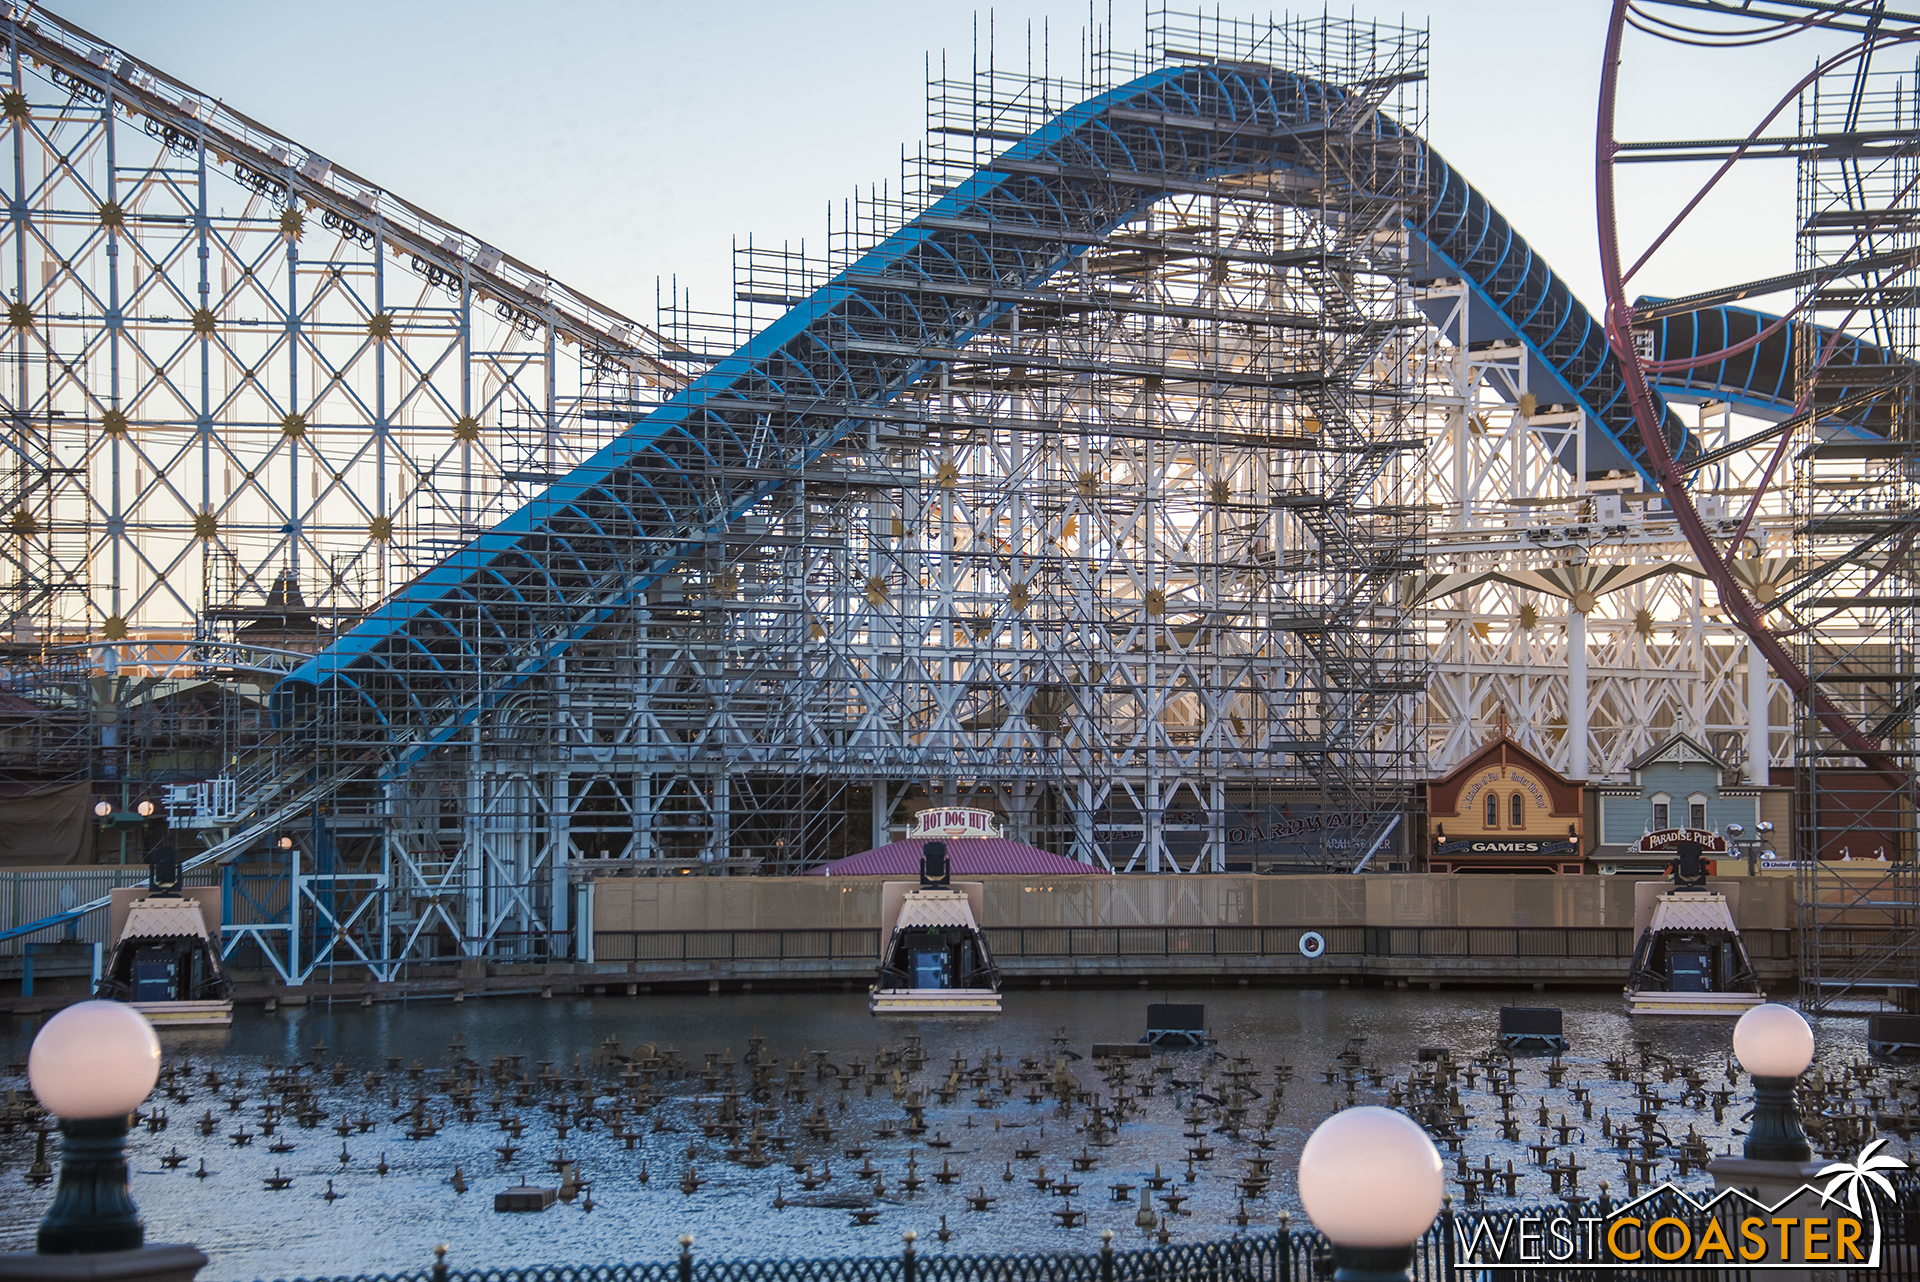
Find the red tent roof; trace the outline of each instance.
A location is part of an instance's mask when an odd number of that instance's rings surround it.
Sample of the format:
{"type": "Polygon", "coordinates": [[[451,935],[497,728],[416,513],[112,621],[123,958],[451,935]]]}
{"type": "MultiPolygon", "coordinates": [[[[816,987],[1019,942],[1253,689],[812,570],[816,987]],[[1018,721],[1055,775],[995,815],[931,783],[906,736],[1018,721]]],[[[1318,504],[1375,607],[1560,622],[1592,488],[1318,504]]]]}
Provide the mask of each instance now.
{"type": "MultiPolygon", "coordinates": [[[[959,838],[946,840],[950,870],[955,876],[1007,875],[1024,876],[1089,874],[1100,870],[1010,839],[959,838]]],[[[875,848],[809,870],[809,875],[917,877],[925,839],[906,839],[875,848]]]]}

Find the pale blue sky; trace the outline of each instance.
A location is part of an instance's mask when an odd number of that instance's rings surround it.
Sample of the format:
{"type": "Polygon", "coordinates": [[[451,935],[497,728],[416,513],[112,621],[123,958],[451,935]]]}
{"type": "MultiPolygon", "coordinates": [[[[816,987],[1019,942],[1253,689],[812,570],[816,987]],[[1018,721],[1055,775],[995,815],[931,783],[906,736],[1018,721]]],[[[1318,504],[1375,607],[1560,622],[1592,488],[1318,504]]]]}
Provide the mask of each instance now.
{"type": "MultiPolygon", "coordinates": [[[[568,0],[513,4],[490,0],[328,0],[321,4],[264,4],[257,0],[55,0],[55,12],[644,322],[654,319],[655,277],[678,275],[700,306],[723,307],[730,288],[729,240],[751,232],[761,242],[820,238],[826,205],[861,185],[897,178],[900,149],[923,133],[925,57],[944,48],[966,61],[975,17],[970,5],[828,0],[812,3],[568,0]]],[[[1353,8],[1358,15],[1432,20],[1431,139],[1597,308],[1592,131],[1606,7],[1602,0],[1434,0],[1425,6],[1353,8]]],[[[1625,114],[1636,137],[1743,134],[1812,60],[1811,45],[1791,42],[1752,55],[1636,54],[1627,61],[1625,114]]],[[[1674,293],[1791,268],[1791,166],[1778,163],[1729,190],[1711,234],[1677,244],[1640,283],[1650,292],[1674,293]]],[[[1076,61],[1086,5],[1025,0],[996,8],[1003,49],[1048,22],[1056,49],[1076,61]]],[[[1119,44],[1143,44],[1144,6],[1137,0],[1113,8],[1119,44]]],[[[1669,188],[1681,174],[1652,166],[1647,178],[1669,188]]]]}

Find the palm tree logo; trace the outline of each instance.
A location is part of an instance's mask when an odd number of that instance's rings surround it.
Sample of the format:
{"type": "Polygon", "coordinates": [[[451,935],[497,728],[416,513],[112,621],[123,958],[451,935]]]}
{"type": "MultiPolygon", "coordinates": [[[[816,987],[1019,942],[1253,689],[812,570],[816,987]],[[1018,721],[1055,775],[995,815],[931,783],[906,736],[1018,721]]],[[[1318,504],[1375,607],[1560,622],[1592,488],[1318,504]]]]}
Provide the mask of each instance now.
{"type": "Polygon", "coordinates": [[[1884,1137],[1875,1140],[1860,1151],[1853,1162],[1832,1163],[1818,1172],[1816,1178],[1833,1177],[1819,1195],[1823,1203],[1843,1205],[1856,1217],[1860,1217],[1863,1188],[1868,1212],[1873,1222],[1873,1259],[1869,1265],[1877,1265],[1881,1230],[1877,1200],[1872,1193],[1876,1187],[1891,1201],[1897,1196],[1893,1187],[1882,1171],[1907,1170],[1907,1163],[1896,1157],[1878,1152],[1888,1141],[1884,1137]]]}

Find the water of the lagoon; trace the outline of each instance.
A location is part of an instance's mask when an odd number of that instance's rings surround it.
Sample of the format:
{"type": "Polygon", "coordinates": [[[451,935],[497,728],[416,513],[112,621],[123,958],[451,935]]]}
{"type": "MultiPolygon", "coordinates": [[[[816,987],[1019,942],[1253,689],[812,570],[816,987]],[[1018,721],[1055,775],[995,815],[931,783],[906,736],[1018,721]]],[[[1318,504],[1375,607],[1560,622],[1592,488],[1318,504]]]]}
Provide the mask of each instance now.
{"type": "MultiPolygon", "coordinates": [[[[167,1057],[191,1057],[194,1073],[189,1104],[168,1103],[170,1127],[131,1137],[133,1189],[152,1241],[198,1244],[211,1257],[206,1282],[425,1269],[442,1241],[457,1268],[666,1260],[693,1234],[696,1253],[714,1258],[893,1253],[903,1229],[919,1233],[919,1250],[1096,1250],[1103,1227],[1119,1244],[1140,1244],[1135,1204],[1109,1201],[1108,1184],[1136,1184],[1159,1163],[1193,1213],[1174,1220],[1175,1241],[1271,1230],[1280,1211],[1301,1214],[1293,1185],[1300,1144],[1347,1095],[1321,1073],[1355,1036],[1366,1039],[1363,1055],[1403,1079],[1419,1047],[1450,1046],[1462,1058],[1491,1044],[1500,1004],[1554,1004],[1566,1011],[1568,1081],[1595,1085],[1597,1108],[1578,1158],[1588,1166],[1582,1192],[1606,1178],[1622,1191],[1622,1165],[1599,1137],[1600,1108],[1634,1113],[1632,1087],[1608,1081],[1603,1062],[1639,1040],[1722,1085],[1731,1020],[1628,1020],[1616,995],[1381,990],[1106,990],[1008,993],[1000,1017],[875,1019],[865,1009],[865,993],[494,1000],[281,1009],[276,1015],[242,1007],[231,1030],[178,1030],[161,1034],[167,1057]],[[527,1123],[523,1151],[509,1168],[491,1151],[506,1138],[485,1110],[468,1126],[453,1116],[437,1137],[411,1143],[393,1122],[413,1096],[404,1072],[369,1098],[361,1079],[392,1056],[434,1068],[457,1036],[483,1069],[497,1053],[522,1055],[529,1074],[541,1060],[590,1065],[604,1038],[678,1048],[697,1070],[708,1050],[739,1059],[757,1030],[784,1064],[825,1048],[837,1065],[918,1032],[931,1057],[916,1080],[941,1082],[952,1057],[1004,1052],[1010,1070],[1024,1054],[1046,1056],[1058,1029],[1084,1057],[1093,1041],[1135,1041],[1149,1000],[1203,1001],[1220,1051],[1250,1057],[1262,1093],[1271,1090],[1275,1064],[1294,1065],[1273,1135],[1273,1190],[1246,1205],[1256,1218],[1250,1230],[1235,1225],[1236,1185],[1256,1149],[1225,1137],[1184,1183],[1188,1092],[1162,1088],[1085,1175],[1071,1173],[1069,1157],[1082,1151],[1085,1109],[1062,1121],[1055,1102],[1027,1103],[1024,1090],[986,1111],[967,1088],[949,1106],[931,1102],[926,1122],[954,1144],[945,1151],[905,1138],[870,1140],[876,1122],[905,1115],[888,1090],[825,1086],[835,1133],[830,1143],[805,1137],[797,1122],[815,1103],[785,1104],[777,1130],[795,1138],[788,1153],[832,1162],[833,1184],[812,1196],[859,1194],[848,1144],[873,1146],[888,1198],[877,1224],[852,1228],[846,1209],[796,1206],[776,1211],[776,1186],[787,1199],[807,1197],[785,1160],[755,1171],[727,1163],[724,1139],[705,1139],[690,1118],[701,1085],[697,1075],[664,1085],[675,1130],[648,1132],[634,1152],[598,1125],[556,1144],[552,1118],[538,1104],[510,1110],[527,1123]],[[311,1063],[321,1041],[329,1069],[338,1058],[352,1071],[337,1088],[318,1075],[322,1105],[332,1116],[315,1130],[283,1122],[295,1150],[274,1155],[267,1139],[236,1148],[227,1137],[242,1121],[256,1131],[264,1064],[311,1063]],[[495,1214],[493,1193],[521,1182],[557,1182],[546,1162],[559,1147],[590,1180],[595,1209],[558,1204],[543,1214],[495,1214]],[[1061,1203],[1027,1179],[1042,1164],[1083,1184],[1084,1228],[1056,1228],[1050,1212],[1061,1203]],[[207,1067],[246,1072],[249,1098],[237,1115],[201,1083],[207,1067]],[[911,1149],[923,1177],[949,1159],[962,1178],[908,1199],[898,1190],[911,1149]],[[367,1112],[379,1128],[343,1141],[332,1119],[367,1112]],[[707,1183],[688,1197],[679,1188],[689,1143],[707,1183]],[[1001,1201],[992,1213],[969,1212],[964,1197],[982,1185],[1001,1201]],[[176,1146],[188,1161],[169,1172],[158,1159],[176,1146]],[[210,1107],[219,1120],[204,1138],[193,1123],[210,1107]],[[262,1183],[277,1168],[294,1182],[284,1192],[262,1183]],[[470,1189],[463,1196],[447,1183],[457,1164],[470,1189]],[[934,1240],[941,1216],[955,1235],[945,1247],[934,1240]],[[1012,1158],[1029,1141],[1041,1160],[1012,1158]],[[402,1086],[402,1109],[389,1106],[392,1084],[402,1086]]],[[[22,1130],[0,1135],[0,1250],[30,1250],[33,1230],[51,1197],[25,1180],[34,1139],[22,1130]]],[[[1465,1153],[1522,1171],[1523,1202],[1548,1199],[1547,1178],[1492,1120],[1499,1103],[1481,1089],[1461,1091],[1473,1120],[1465,1153]]],[[[1555,1116],[1580,1111],[1563,1089],[1549,1090],[1544,1059],[1521,1060],[1523,1140],[1544,1097],[1555,1116]]],[[[1719,1126],[1710,1111],[1667,1105],[1671,1132],[1694,1126],[1720,1150],[1748,1105],[1745,1083],[1719,1126]]],[[[1817,1023],[1822,1059],[1830,1064],[1864,1055],[1864,1023],[1837,1017],[1817,1023]]],[[[25,1091],[23,1062],[38,1021],[18,1019],[0,1036],[4,1088],[25,1091]]],[[[1176,1078],[1189,1079],[1208,1052],[1175,1052],[1176,1078]]],[[[1072,1065],[1083,1085],[1105,1091],[1090,1059],[1072,1065]]],[[[1384,1103],[1363,1077],[1355,1100],[1384,1103]]]]}

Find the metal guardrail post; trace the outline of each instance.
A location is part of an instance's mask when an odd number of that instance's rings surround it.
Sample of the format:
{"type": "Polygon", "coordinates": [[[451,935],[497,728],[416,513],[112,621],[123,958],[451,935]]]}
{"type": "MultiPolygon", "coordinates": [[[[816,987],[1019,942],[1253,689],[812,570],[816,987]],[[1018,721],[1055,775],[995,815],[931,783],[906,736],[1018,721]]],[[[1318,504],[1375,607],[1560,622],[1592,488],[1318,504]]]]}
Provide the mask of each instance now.
{"type": "Polygon", "coordinates": [[[678,1282],[692,1282],[693,1270],[693,1261],[691,1249],[693,1242],[692,1236],[684,1233],[679,1239],[681,1250],[678,1259],[678,1282]]]}
{"type": "Polygon", "coordinates": [[[447,1282],[448,1272],[446,1261],[449,1245],[445,1243],[440,1243],[434,1248],[435,1262],[431,1272],[432,1282],[447,1282]]]}
{"type": "Polygon", "coordinates": [[[1112,1244],[1114,1234],[1111,1229],[1103,1229],[1101,1233],[1100,1270],[1101,1282],[1113,1282],[1115,1273],[1114,1254],[1112,1244]]]}
{"type": "Polygon", "coordinates": [[[916,1282],[917,1268],[914,1246],[917,1236],[913,1229],[903,1231],[902,1274],[902,1282],[916,1282]]]}

